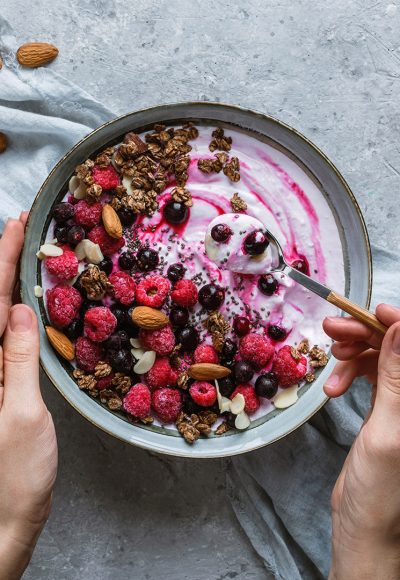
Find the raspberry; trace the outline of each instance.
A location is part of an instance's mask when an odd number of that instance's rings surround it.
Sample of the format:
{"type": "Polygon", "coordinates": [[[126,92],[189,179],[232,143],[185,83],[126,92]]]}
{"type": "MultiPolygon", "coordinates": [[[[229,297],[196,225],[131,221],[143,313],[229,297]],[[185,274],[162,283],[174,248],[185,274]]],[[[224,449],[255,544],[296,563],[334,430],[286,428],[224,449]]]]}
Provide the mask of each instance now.
{"type": "Polygon", "coordinates": [[[217,394],[215,386],[205,381],[196,381],[190,386],[189,392],[194,402],[200,406],[204,407],[208,407],[213,405],[217,398],[217,394]]]}
{"type": "Polygon", "coordinates": [[[171,353],[175,345],[175,337],[170,324],[160,329],[154,330],[147,330],[141,329],[139,337],[144,349],[153,350],[160,356],[165,356],[171,353]]]}
{"type": "Polygon", "coordinates": [[[63,254],[60,256],[46,258],[45,265],[47,272],[51,275],[56,276],[60,280],[69,280],[78,274],[78,260],[74,252],[70,248],[69,246],[61,246],[63,250],[63,254]]]}
{"type": "Polygon", "coordinates": [[[76,340],[75,347],[75,357],[79,368],[88,372],[93,372],[96,366],[100,360],[102,360],[103,351],[102,346],[93,342],[88,338],[84,337],[80,337],[76,340]]]}
{"type": "Polygon", "coordinates": [[[194,350],[194,363],[218,363],[219,361],[218,355],[216,351],[213,346],[205,344],[201,344],[194,350]]]}
{"type": "Polygon", "coordinates": [[[91,205],[85,200],[80,200],[75,206],[75,223],[85,228],[90,229],[99,224],[101,220],[103,205],[99,202],[95,203],[91,205]]]}
{"type": "Polygon", "coordinates": [[[115,253],[125,245],[125,241],[123,237],[118,239],[113,238],[108,235],[104,227],[100,225],[96,226],[88,233],[87,238],[93,242],[99,245],[102,252],[105,256],[110,256],[115,253]]]}
{"type": "Polygon", "coordinates": [[[99,185],[105,190],[114,189],[119,185],[119,176],[114,167],[110,165],[105,167],[97,166],[95,165],[92,170],[92,175],[94,182],[99,185]]]}
{"type": "Polygon", "coordinates": [[[160,308],[165,301],[169,293],[171,286],[169,280],[159,275],[152,275],[140,281],[137,288],[137,293],[136,295],[138,304],[139,304],[155,308],[160,308]]]}
{"type": "Polygon", "coordinates": [[[125,272],[120,271],[113,273],[109,276],[109,280],[113,287],[113,293],[116,299],[122,304],[126,305],[130,305],[134,301],[135,297],[136,290],[136,286],[135,282],[131,276],[125,272]]]}
{"type": "Polygon", "coordinates": [[[58,285],[48,290],[46,294],[47,298],[47,307],[50,320],[56,326],[61,328],[69,325],[77,316],[82,303],[82,298],[79,292],[71,286],[64,284],[66,285],[58,285]]]}
{"type": "Polygon", "coordinates": [[[182,399],[181,392],[175,389],[167,388],[162,388],[153,392],[152,397],[152,405],[155,412],[163,423],[170,423],[176,421],[182,407],[182,399]]]}
{"type": "Polygon", "coordinates": [[[115,373],[111,373],[111,374],[105,377],[99,378],[96,385],[96,390],[103,390],[109,387],[110,383],[112,382],[115,377],[115,373]]]}
{"type": "Polygon", "coordinates": [[[254,387],[250,384],[243,384],[237,386],[233,392],[230,397],[231,401],[238,393],[242,394],[245,400],[245,406],[244,411],[248,414],[252,414],[257,411],[260,406],[260,402],[259,398],[256,393],[254,387]]]}
{"type": "Polygon", "coordinates": [[[123,407],[126,412],[135,417],[142,419],[150,415],[151,401],[151,395],[147,386],[138,382],[130,388],[123,400],[123,407]]]}
{"type": "Polygon", "coordinates": [[[98,307],[93,307],[86,312],[84,318],[84,332],[87,337],[94,342],[103,342],[109,338],[116,328],[117,324],[117,319],[108,307],[100,306],[98,307]]]}
{"type": "Polygon", "coordinates": [[[147,385],[153,390],[169,386],[175,385],[177,380],[178,374],[176,370],[171,367],[169,359],[165,357],[157,358],[152,368],[145,374],[144,378],[147,385]]]}
{"type": "Polygon", "coordinates": [[[305,375],[307,371],[307,359],[289,345],[285,345],[278,351],[272,367],[273,372],[278,376],[280,387],[288,387],[302,379],[305,375]]]}
{"type": "Polygon", "coordinates": [[[261,335],[253,333],[250,333],[242,338],[239,349],[240,354],[243,359],[253,365],[257,369],[264,367],[274,354],[274,348],[269,339],[261,335]]]}
{"type": "Polygon", "coordinates": [[[175,285],[173,290],[171,294],[171,298],[174,302],[180,306],[188,308],[189,307],[193,307],[196,303],[198,299],[198,291],[196,286],[192,280],[184,279],[178,281],[175,285]]]}

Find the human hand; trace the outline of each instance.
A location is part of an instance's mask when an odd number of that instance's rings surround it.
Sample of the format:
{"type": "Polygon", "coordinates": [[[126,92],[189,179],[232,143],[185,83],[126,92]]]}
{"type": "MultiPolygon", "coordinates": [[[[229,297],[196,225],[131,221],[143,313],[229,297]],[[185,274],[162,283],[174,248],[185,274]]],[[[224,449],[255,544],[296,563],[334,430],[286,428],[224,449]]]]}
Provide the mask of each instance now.
{"type": "Polygon", "coordinates": [[[12,580],[20,577],[29,561],[37,539],[48,516],[51,503],[51,495],[56,475],[57,461],[57,445],[53,421],[41,397],[39,382],[39,337],[36,317],[31,309],[21,303],[12,307],[12,295],[16,279],[17,266],[24,239],[24,216],[19,220],[9,220],[0,241],[0,336],[3,340],[3,348],[0,347],[0,580],[12,580]]]}

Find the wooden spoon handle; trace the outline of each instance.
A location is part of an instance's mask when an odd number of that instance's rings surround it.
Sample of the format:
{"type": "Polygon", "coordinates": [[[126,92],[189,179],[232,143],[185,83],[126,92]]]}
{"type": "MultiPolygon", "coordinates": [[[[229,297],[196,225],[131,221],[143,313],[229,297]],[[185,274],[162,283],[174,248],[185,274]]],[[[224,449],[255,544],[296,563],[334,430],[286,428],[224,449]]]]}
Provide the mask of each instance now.
{"type": "Polygon", "coordinates": [[[371,328],[383,334],[388,330],[387,327],[380,322],[377,317],[366,309],[354,303],[347,298],[333,291],[331,291],[327,297],[327,301],[333,304],[356,319],[362,322],[371,328]]]}

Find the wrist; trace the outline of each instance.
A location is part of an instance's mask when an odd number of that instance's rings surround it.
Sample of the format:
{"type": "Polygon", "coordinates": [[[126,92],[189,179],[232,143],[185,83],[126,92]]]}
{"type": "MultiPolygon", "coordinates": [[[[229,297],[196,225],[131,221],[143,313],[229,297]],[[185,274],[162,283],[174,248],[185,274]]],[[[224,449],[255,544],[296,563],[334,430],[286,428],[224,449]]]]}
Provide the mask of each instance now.
{"type": "Polygon", "coordinates": [[[10,526],[0,526],[0,580],[10,580],[19,579],[28,565],[38,538],[42,530],[42,526],[21,526],[17,524],[10,526]]]}

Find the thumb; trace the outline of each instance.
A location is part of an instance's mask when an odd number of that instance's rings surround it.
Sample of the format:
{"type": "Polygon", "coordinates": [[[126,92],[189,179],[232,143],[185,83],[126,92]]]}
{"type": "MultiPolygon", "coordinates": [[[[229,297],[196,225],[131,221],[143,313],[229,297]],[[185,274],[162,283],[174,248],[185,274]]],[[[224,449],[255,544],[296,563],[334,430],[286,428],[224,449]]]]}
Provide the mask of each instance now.
{"type": "Polygon", "coordinates": [[[4,376],[4,408],[17,405],[19,408],[33,405],[41,401],[41,396],[39,384],[39,336],[37,320],[33,311],[26,305],[20,304],[12,307],[9,313],[9,317],[3,344],[4,376]]]}
{"type": "Polygon", "coordinates": [[[375,418],[382,420],[382,425],[386,425],[387,430],[390,426],[389,421],[393,420],[397,427],[400,423],[400,323],[399,321],[391,326],[384,337],[378,363],[378,378],[376,400],[374,410],[375,418]]]}

